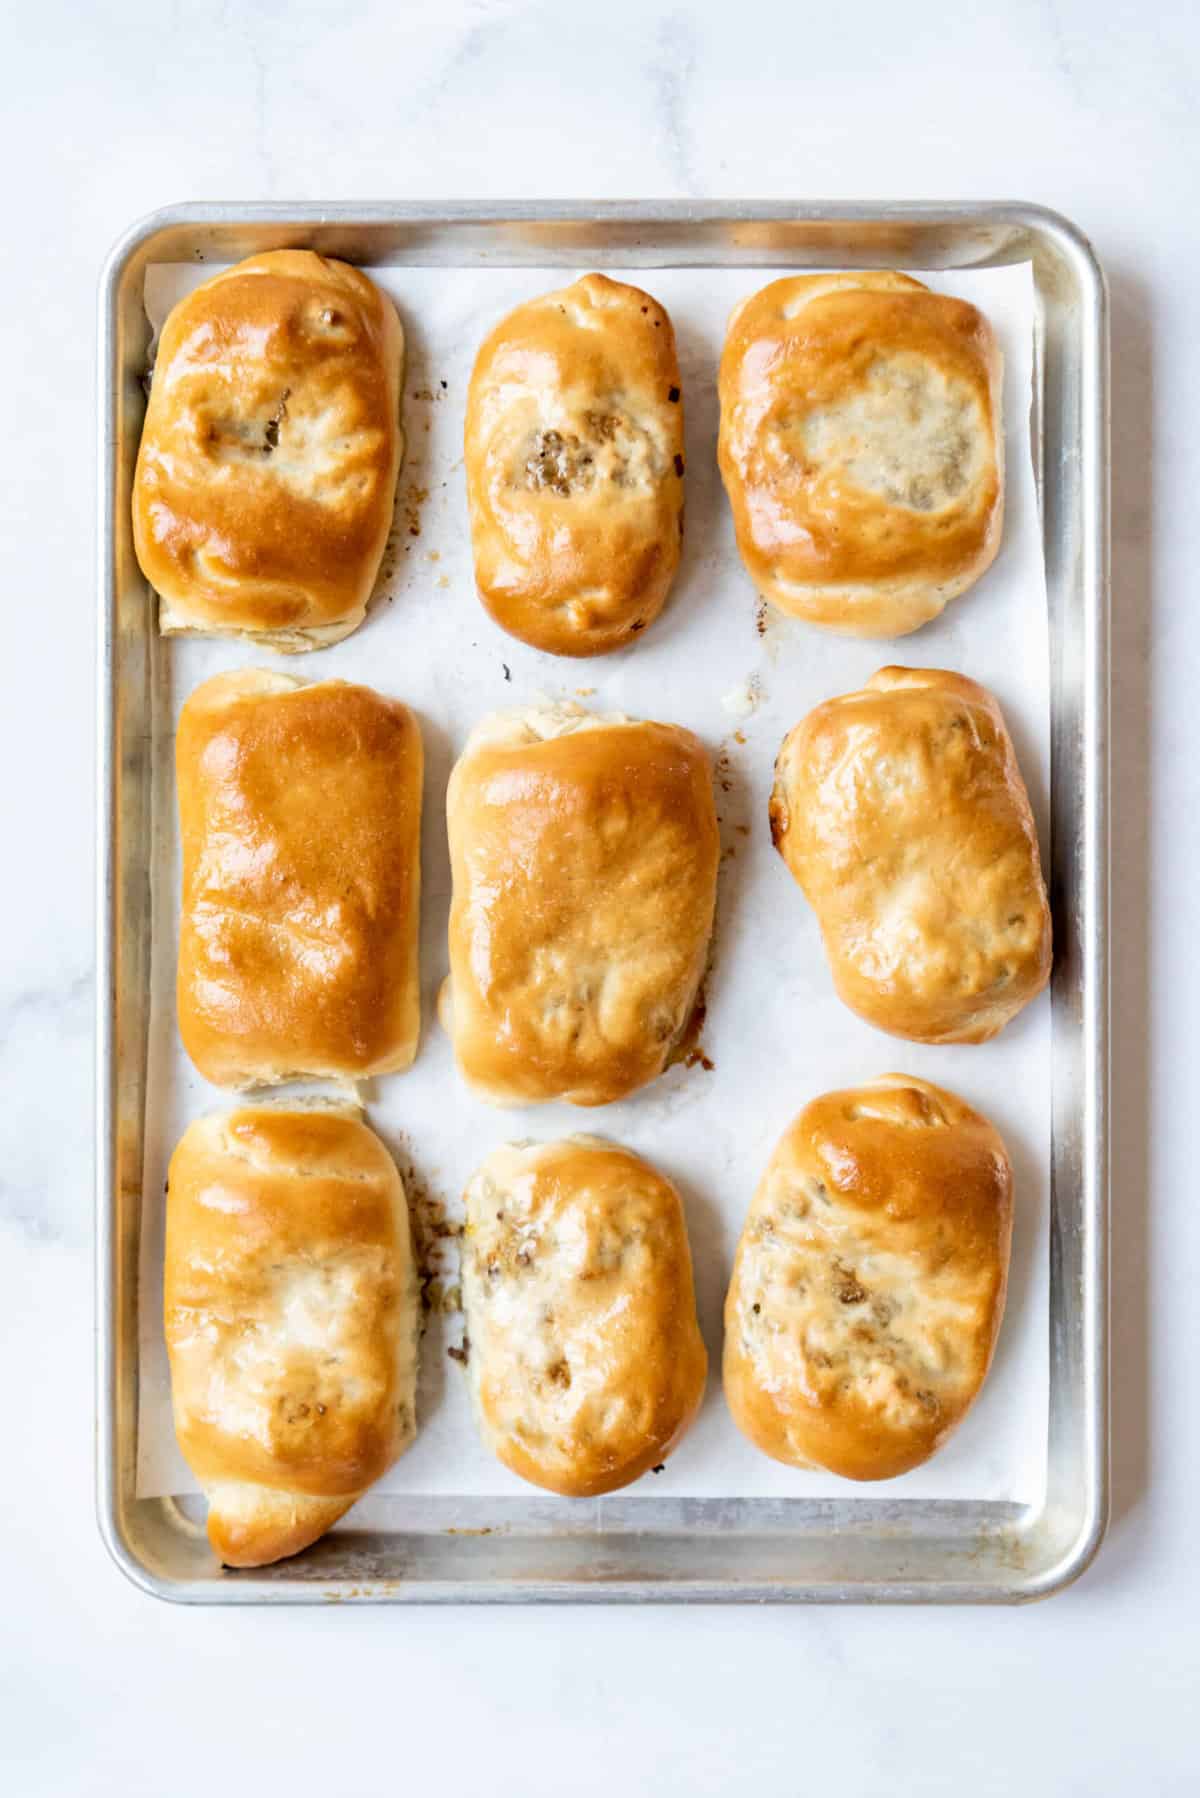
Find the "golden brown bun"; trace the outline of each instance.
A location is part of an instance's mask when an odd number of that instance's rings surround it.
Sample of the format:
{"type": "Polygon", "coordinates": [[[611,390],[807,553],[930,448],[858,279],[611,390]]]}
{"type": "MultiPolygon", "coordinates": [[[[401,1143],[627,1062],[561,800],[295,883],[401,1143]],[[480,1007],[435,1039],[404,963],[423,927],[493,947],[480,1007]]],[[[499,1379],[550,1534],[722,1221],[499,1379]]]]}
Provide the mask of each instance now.
{"type": "Polygon", "coordinates": [[[548,1144],[507,1144],[490,1155],[467,1186],[462,1288],[469,1345],[468,1371],[479,1429],[492,1452],[519,1477],[565,1496],[595,1496],[627,1485],[667,1458],[695,1418],[704,1390],[708,1362],[696,1317],[689,1246],[681,1201],[673,1185],[633,1152],[593,1138],[575,1137],[548,1144]]]}
{"type": "Polygon", "coordinates": [[[683,407],[673,329],[665,309],[640,289],[591,273],[569,287],[519,306],[490,333],[477,356],[468,394],[465,437],[466,471],[477,584],[482,600],[496,622],[515,637],[556,655],[585,656],[615,650],[637,636],[660,612],[678,565],[683,524],[683,407]]]}
{"type": "Polygon", "coordinates": [[[183,860],[183,895],[176,1004],[184,1046],[205,1079],[229,1087],[267,1086],[301,1075],[348,1080],[405,1069],[414,1059],[419,1031],[418,952],[422,746],[418,724],[407,707],[368,688],[334,680],[306,686],[283,674],[250,668],[208,679],[190,696],[181,713],[176,742],[176,768],[183,860]]]}
{"type": "Polygon", "coordinates": [[[283,651],[303,651],[336,642],[360,624],[387,543],[403,446],[399,412],[405,340],[392,303],[358,270],[307,251],[278,251],[252,257],[208,281],[174,306],[162,330],[135,477],[133,501],[134,543],[143,574],[161,596],[160,627],[164,632],[251,636],[283,651]]]}
{"type": "Polygon", "coordinates": [[[974,681],[946,671],[888,667],[875,674],[864,689],[822,703],[791,731],[780,750],[770,808],[772,839],[818,915],[838,995],[858,1015],[890,1034],[928,1043],[986,1042],[1042,991],[1051,970],[1051,924],[1032,813],[1009,734],[994,696],[974,681]]]}
{"type": "Polygon", "coordinates": [[[400,1177],[383,1144],[355,1115],[337,1110],[249,1107],[194,1121],[175,1150],[168,1174],[164,1312],[178,1444],[209,1499],[208,1538],[228,1566],[259,1566],[298,1552],[327,1530],[408,1446],[414,1434],[418,1307],[405,1196],[400,1177]]]}
{"type": "Polygon", "coordinates": [[[449,928],[450,974],[439,1007],[461,1071],[482,1098],[497,1105],[521,1105],[556,1099],[590,1107],[621,1098],[660,1075],[690,1016],[703,970],[714,911],[719,842],[708,756],[696,736],[674,725],[592,715],[574,704],[490,716],[474,731],[450,779],[447,802],[453,888],[449,928]]]}
{"type": "Polygon", "coordinates": [[[725,1311],[724,1386],[735,1423],[763,1453],[796,1467],[820,1467],[854,1480],[886,1479],[906,1472],[933,1456],[960,1422],[984,1383],[1003,1315],[1011,1239],[1012,1173],[1005,1146],[992,1124],[952,1094],[918,1079],[889,1074],[865,1086],[824,1095],[806,1107],[778,1143],[757,1191],[739,1244],[725,1311]]]}
{"type": "Polygon", "coordinates": [[[744,301],[732,314],[720,367],[720,467],[732,508],[739,550],[755,586],[781,610],[833,630],[863,636],[902,636],[931,619],[986,571],[999,548],[1003,516],[1002,357],[986,318],[965,301],[934,293],[907,275],[866,272],[783,278],[744,301]]]}

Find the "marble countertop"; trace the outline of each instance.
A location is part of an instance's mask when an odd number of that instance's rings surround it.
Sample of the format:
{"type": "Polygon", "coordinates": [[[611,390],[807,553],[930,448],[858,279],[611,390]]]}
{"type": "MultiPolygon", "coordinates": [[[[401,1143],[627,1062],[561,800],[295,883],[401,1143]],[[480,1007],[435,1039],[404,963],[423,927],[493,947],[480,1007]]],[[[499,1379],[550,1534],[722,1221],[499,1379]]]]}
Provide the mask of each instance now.
{"type": "Polygon", "coordinates": [[[971,8],[861,0],[851,9],[616,0],[597,10],[505,0],[441,0],[437,8],[305,0],[106,0],[87,8],[48,0],[4,11],[7,263],[0,296],[6,399],[0,507],[7,625],[2,738],[7,876],[0,885],[0,1345],[11,1376],[1,1508],[6,1572],[0,1651],[0,1788],[17,1798],[333,1792],[344,1798],[433,1781],[448,1792],[785,1794],[833,1781],[844,1798],[876,1793],[1175,1794],[1200,1786],[1194,1703],[1200,1666],[1200,1566],[1193,1533],[1200,1425],[1192,1371],[1200,1360],[1200,1207],[1191,1188],[1199,966],[1191,940],[1200,793],[1194,722],[1200,646],[1196,287],[1200,256],[1191,203],[1200,154],[1200,15],[1188,0],[991,0],[971,8]],[[1100,1560],[1074,1589],[1030,1610],[347,1610],[254,1612],[166,1607],[135,1592],[107,1560],[92,1517],[91,1129],[95,287],[104,252],[129,220],[175,199],[545,196],[1021,197],[1062,209],[1089,232],[1111,276],[1114,350],[1114,1521],[1100,1560]]]}

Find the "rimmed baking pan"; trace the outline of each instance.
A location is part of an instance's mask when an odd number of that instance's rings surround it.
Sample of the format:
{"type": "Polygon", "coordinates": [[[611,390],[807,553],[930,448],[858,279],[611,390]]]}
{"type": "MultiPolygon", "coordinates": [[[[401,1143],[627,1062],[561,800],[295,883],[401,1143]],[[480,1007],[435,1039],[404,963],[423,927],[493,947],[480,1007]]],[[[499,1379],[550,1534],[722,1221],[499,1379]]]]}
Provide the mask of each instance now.
{"type": "Polygon", "coordinates": [[[100,302],[99,991],[97,1141],[98,1506],[103,1536],[118,1565],[149,1593],[187,1602],[450,1601],[1012,1602],[1054,1593],[1087,1567],[1104,1534],[1107,1500],[1107,964],[1108,343],[1105,280],[1086,239],[1062,217],[1026,204],[475,203],[308,206],[197,205],[166,209],[130,230],[105,267],[100,302]],[[152,711],[157,650],[153,601],[134,560],[128,504],[143,410],[149,328],[141,297],[151,262],[223,262],[284,246],[305,246],[358,263],[420,266],[788,268],[873,265],[945,271],[1031,261],[1036,293],[1034,443],[1048,594],[1051,658],[1050,883],[1057,947],[1051,1002],[1053,1057],[1050,1265],[1050,1377],[1046,1491],[1033,1503],[864,1498],[612,1498],[570,1512],[550,1500],[372,1498],[369,1510],[295,1560],[248,1574],[219,1569],[186,1503],[136,1497],[138,1390],[137,1292],[146,1109],[151,937],[152,711]]]}

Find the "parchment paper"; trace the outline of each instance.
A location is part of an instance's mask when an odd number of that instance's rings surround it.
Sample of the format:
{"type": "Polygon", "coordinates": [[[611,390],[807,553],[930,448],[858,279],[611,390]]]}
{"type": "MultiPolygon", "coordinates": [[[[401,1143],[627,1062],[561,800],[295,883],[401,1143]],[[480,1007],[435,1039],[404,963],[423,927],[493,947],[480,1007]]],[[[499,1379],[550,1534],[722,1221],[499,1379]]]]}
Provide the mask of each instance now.
{"type": "MultiPolygon", "coordinates": [[[[462,465],[463,406],[473,355],[485,332],[510,306],[574,278],[561,270],[384,268],[370,271],[400,307],[408,342],[405,411],[408,446],[393,537],[366,625],[332,650],[286,659],[230,642],[171,641],[160,645],[156,727],[155,941],[140,1303],[139,1495],[197,1491],[174,1442],[161,1315],[164,1184],[170,1151],[192,1117],[231,1101],[201,1080],[179,1048],[172,993],[179,899],[171,737],[181,701],[207,675],[250,662],[284,667],[303,678],[348,677],[404,698],[419,714],[426,746],[422,943],[423,1040],[411,1072],[364,1085],[367,1119],[393,1147],[423,1217],[443,1204],[452,1219],[469,1173],[498,1141],[594,1130],[639,1150],[678,1183],[686,1206],[711,1377],[701,1418],[660,1475],[645,1477],[629,1496],[812,1496],[1034,1500],[1044,1487],[1048,1391],[1048,1217],[1051,1063],[1049,998],[1045,994],[988,1046],[926,1048],[883,1036],[835,999],[814,916],[771,845],[766,815],[774,758],[784,733],[816,702],[856,687],[888,661],[962,670],[995,690],[1014,736],[1046,849],[1049,735],[1046,595],[1030,444],[1034,295],[1030,266],[920,277],[978,304],[991,318],[1004,349],[1008,495],[1003,549],[983,581],[917,634],[890,644],[834,637],[761,605],[739,561],[716,465],[716,367],[731,305],[781,271],[647,268],[629,275],[669,307],[679,338],[687,432],[687,525],[682,566],[665,614],[627,651],[585,662],[551,658],[508,638],[487,617],[474,592],[462,465]],[[586,1113],[564,1105],[501,1113],[476,1102],[459,1081],[433,1003],[445,971],[449,875],[444,819],[446,776],[469,730],[483,713],[543,696],[579,697],[584,704],[684,723],[707,741],[717,761],[724,855],[703,1047],[713,1066],[678,1066],[630,1100],[586,1113]],[[867,1488],[772,1463],[741,1438],[725,1410],[719,1379],[722,1299],[745,1210],[774,1141],[810,1096],[891,1070],[912,1073],[951,1087],[994,1119],[1009,1147],[1016,1173],[1015,1235],[1007,1314],[989,1383],[960,1431],[932,1462],[894,1482],[867,1488]]],[[[534,1495],[478,1443],[460,1367],[446,1353],[461,1340],[461,1317],[432,1315],[423,1345],[418,1440],[376,1490],[417,1495],[534,1495]]],[[[163,264],[148,271],[145,305],[153,323],[214,268],[163,264]]],[[[454,1243],[442,1245],[452,1281],[454,1243]]]]}

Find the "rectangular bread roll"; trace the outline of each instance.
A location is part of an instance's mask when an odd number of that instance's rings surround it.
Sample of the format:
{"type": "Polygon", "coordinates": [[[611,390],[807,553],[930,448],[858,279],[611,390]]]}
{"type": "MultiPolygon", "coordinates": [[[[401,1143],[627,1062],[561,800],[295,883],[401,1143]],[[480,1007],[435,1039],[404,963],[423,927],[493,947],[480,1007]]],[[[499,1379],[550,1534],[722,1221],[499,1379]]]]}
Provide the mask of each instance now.
{"type": "Polygon", "coordinates": [[[134,483],[134,543],[141,570],[159,595],[162,632],[252,637],[286,653],[322,647],[343,638],[362,621],[390,530],[403,444],[400,416],[404,347],[403,331],[391,301],[359,270],[303,249],[260,254],[214,276],[175,305],[162,329],[134,483]]]}
{"type": "Polygon", "coordinates": [[[447,802],[453,885],[449,932],[450,974],[439,1005],[461,1072],[483,1098],[500,1106],[560,1099],[583,1106],[617,1100],[660,1075],[689,1019],[705,964],[714,911],[719,844],[709,759],[697,737],[678,726],[591,714],[574,704],[493,715],[475,729],[450,779],[447,802]]]}
{"type": "Polygon", "coordinates": [[[398,1171],[380,1140],[352,1112],[249,1107],[193,1122],[169,1164],[164,1311],[177,1438],[209,1501],[208,1536],[221,1560],[231,1566],[259,1566],[299,1552],[327,1530],[408,1446],[414,1435],[419,1308],[404,1190],[398,1171]]]}
{"type": "Polygon", "coordinates": [[[846,635],[892,637],[909,633],[936,616],[987,571],[1000,546],[1004,505],[1002,355],[989,322],[974,306],[894,271],[853,271],[778,278],[734,308],[721,361],[719,461],[743,561],[758,590],[781,610],[846,635]]]}
{"type": "Polygon", "coordinates": [[[664,1460],[684,1436],[702,1402],[708,1360],[697,1322],[690,1254],[682,1203],[673,1184],[632,1151],[600,1139],[578,1136],[556,1142],[508,1144],[491,1153],[467,1187],[462,1291],[470,1346],[467,1368],[477,1420],[484,1439],[500,1460],[521,1478],[565,1496],[592,1496],[624,1487],[664,1460]]]}
{"type": "Polygon", "coordinates": [[[753,1200],[738,1248],[725,1311],[724,1385],[737,1427],[766,1455],[796,1467],[820,1467],[852,1480],[895,1478],[933,1456],[961,1422],[988,1374],[1005,1306],[1012,1227],[1012,1170],[1004,1143],[993,1125],[952,1093],[921,1080],[892,1074],[857,1088],[824,1094],[804,1108],[777,1144],[753,1200]]]}
{"type": "Polygon", "coordinates": [[[863,689],[827,700],[794,727],[780,747],[770,808],[773,841],[817,914],[837,990],[843,1002],[877,1028],[913,1040],[938,1043],[987,1041],[1044,989],[1051,970],[1052,929],[1033,816],[1011,739],[995,697],[978,683],[951,671],[889,667],[876,672],[863,689]]]}
{"type": "Polygon", "coordinates": [[[638,288],[593,272],[563,289],[526,301],[497,324],[479,350],[467,395],[465,461],[477,587],[488,612],[509,634],[550,653],[577,657],[606,653],[634,640],[660,613],[678,566],[683,525],[684,441],[681,378],[670,317],[658,302],[638,288]]]}
{"type": "Polygon", "coordinates": [[[217,676],[198,687],[182,709],[175,746],[183,865],[183,893],[176,1004],[183,1043],[201,1074],[217,1085],[236,1088],[265,1086],[303,1075],[347,1080],[402,1070],[414,1059],[419,1031],[420,828],[423,760],[419,726],[407,707],[368,688],[334,680],[306,685],[280,673],[249,669],[217,676]]]}

